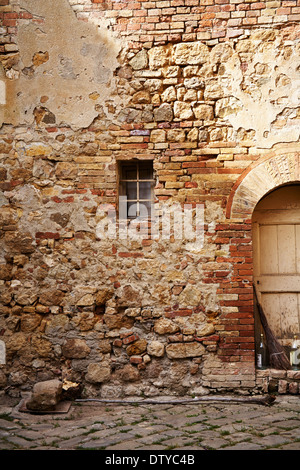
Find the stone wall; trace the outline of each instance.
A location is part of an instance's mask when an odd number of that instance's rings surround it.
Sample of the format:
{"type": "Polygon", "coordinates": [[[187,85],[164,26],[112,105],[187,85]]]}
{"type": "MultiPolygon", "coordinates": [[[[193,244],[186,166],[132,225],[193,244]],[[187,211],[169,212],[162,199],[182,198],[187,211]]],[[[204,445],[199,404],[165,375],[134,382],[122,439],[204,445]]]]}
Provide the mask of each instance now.
{"type": "Polygon", "coordinates": [[[85,396],[161,395],[199,394],[227,390],[256,391],[264,387],[259,377],[256,381],[252,273],[251,215],[256,203],[267,192],[283,183],[299,181],[299,5],[297,1],[244,2],[220,0],[175,0],[155,2],[108,2],[85,0],[63,0],[36,2],[32,0],[0,0],[1,35],[0,114],[2,125],[0,132],[0,290],[1,294],[0,337],[6,345],[6,364],[0,366],[0,386],[10,394],[30,389],[36,381],[57,378],[83,383],[85,396]],[[119,162],[134,159],[153,161],[155,180],[155,208],[161,228],[154,238],[148,225],[134,231],[135,236],[122,237],[117,217],[119,162]],[[194,222],[199,209],[201,230],[190,240],[173,228],[163,236],[164,214],[176,206],[179,212],[187,208],[194,222]],[[112,234],[102,231],[107,218],[115,223],[112,234]]]}

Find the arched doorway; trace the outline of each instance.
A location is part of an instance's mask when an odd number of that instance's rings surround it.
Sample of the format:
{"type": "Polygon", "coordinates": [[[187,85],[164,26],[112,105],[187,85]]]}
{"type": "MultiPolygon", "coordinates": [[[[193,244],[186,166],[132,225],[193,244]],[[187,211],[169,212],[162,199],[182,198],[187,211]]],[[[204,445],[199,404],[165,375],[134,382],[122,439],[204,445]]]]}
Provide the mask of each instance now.
{"type": "Polygon", "coordinates": [[[300,181],[300,152],[290,152],[292,153],[265,156],[255,162],[247,168],[240,176],[234,185],[230,193],[226,209],[226,214],[227,218],[237,220],[245,220],[251,217],[256,205],[262,197],[282,185],[289,184],[300,181]]]}
{"type": "Polygon", "coordinates": [[[279,187],[271,191],[259,201],[252,214],[253,240],[253,278],[259,301],[262,306],[269,325],[275,335],[284,346],[290,346],[294,335],[300,333],[300,183],[290,183],[279,187]]]}

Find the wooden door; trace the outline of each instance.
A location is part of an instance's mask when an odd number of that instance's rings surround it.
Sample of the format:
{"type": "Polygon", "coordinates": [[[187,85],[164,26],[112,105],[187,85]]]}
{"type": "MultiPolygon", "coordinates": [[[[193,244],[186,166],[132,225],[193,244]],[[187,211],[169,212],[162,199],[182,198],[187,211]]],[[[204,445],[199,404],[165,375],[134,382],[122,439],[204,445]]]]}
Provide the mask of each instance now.
{"type": "Polygon", "coordinates": [[[299,335],[300,329],[300,185],[294,185],[284,186],[274,191],[259,202],[253,214],[253,249],[254,281],[260,302],[263,308],[269,324],[274,333],[283,345],[289,346],[295,333],[299,335]]]}

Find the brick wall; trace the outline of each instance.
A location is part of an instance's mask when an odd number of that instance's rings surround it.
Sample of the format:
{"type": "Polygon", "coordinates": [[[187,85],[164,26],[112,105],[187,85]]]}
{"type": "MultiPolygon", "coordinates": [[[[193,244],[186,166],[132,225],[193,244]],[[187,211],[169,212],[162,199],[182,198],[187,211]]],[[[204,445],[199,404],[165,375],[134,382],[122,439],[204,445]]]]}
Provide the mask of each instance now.
{"type": "MultiPolygon", "coordinates": [[[[99,82],[99,75],[90,77],[85,89],[79,86],[74,57],[60,44],[59,77],[66,86],[65,93],[73,93],[88,111],[93,110],[89,124],[78,126],[59,117],[60,109],[66,106],[57,87],[33,94],[46,77],[54,73],[53,56],[57,46],[55,35],[48,33],[49,46],[29,45],[33,63],[25,67],[18,50],[20,32],[37,25],[47,30],[47,18],[24,9],[21,1],[0,0],[1,35],[1,58],[7,87],[16,101],[31,87],[33,101],[23,106],[18,123],[12,124],[6,120],[0,132],[1,157],[0,188],[3,193],[0,234],[4,247],[1,256],[1,334],[7,345],[8,363],[0,376],[0,383],[12,390],[19,386],[25,388],[38,379],[56,376],[85,382],[88,394],[105,396],[140,393],[151,395],[168,392],[178,394],[245,388],[256,391],[251,216],[258,192],[250,185],[240,185],[248,172],[281,153],[298,163],[299,108],[295,104],[297,45],[299,37],[299,1],[242,2],[221,0],[136,2],[68,1],[80,22],[97,26],[102,49],[107,49],[118,65],[109,72],[106,82],[99,82]],[[205,212],[203,249],[194,253],[173,237],[163,241],[144,236],[139,241],[105,240],[95,234],[97,224],[107,212],[118,207],[118,161],[132,158],[153,160],[156,183],[154,192],[156,205],[203,205],[205,212]],[[241,209],[235,199],[231,213],[232,201],[236,194],[245,202],[241,209]],[[119,40],[121,45],[117,54],[112,48],[119,40]],[[21,366],[24,376],[17,375],[21,366]]],[[[291,167],[290,160],[283,160],[275,167],[277,174],[284,174],[278,184],[295,180],[291,172],[286,175],[281,168],[291,167]]],[[[75,55],[86,57],[97,44],[93,36],[91,49],[81,43],[75,55]]],[[[73,25],[74,40],[84,34],[73,25]]],[[[259,376],[258,388],[264,388],[259,376]]]]}
{"type": "MultiPolygon", "coordinates": [[[[92,20],[97,24],[104,24],[112,32],[133,42],[137,46],[151,43],[156,44],[163,44],[170,42],[199,40],[212,44],[243,36],[249,29],[257,27],[277,27],[283,24],[290,25],[297,24],[300,19],[299,0],[266,1],[262,2],[251,1],[243,2],[238,1],[214,0],[177,0],[130,2],[117,1],[119,2],[92,0],[70,0],[71,5],[79,19],[86,21],[92,20]]],[[[18,19],[32,19],[32,15],[19,7],[18,2],[11,2],[7,0],[1,0],[1,9],[0,16],[2,28],[1,34],[6,35],[11,36],[13,41],[16,30],[18,19]]],[[[36,23],[42,20],[35,18],[36,23]]]]}
{"type": "Polygon", "coordinates": [[[133,40],[142,44],[152,42],[157,44],[173,41],[193,41],[198,40],[207,41],[211,44],[217,41],[225,41],[229,39],[239,37],[247,32],[249,28],[256,27],[275,26],[285,23],[296,23],[300,20],[299,2],[295,0],[258,2],[254,1],[245,2],[220,0],[192,0],[186,1],[182,0],[147,2],[104,2],[96,0],[91,6],[88,2],[72,2],[79,18],[88,19],[91,14],[107,20],[111,29],[119,35],[128,37],[133,40]]]}

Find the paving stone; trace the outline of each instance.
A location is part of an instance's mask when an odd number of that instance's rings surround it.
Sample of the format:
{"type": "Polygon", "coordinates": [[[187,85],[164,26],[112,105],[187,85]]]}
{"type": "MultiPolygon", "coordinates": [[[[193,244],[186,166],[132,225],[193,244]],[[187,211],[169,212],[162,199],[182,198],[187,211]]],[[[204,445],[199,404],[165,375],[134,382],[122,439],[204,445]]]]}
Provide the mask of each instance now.
{"type": "Polygon", "coordinates": [[[58,443],[58,448],[62,450],[69,450],[76,449],[80,447],[84,444],[84,440],[83,436],[79,435],[58,443]]]}
{"type": "MultiPolygon", "coordinates": [[[[41,416],[22,414],[14,417],[14,421],[2,420],[2,425],[7,427],[0,428],[0,450],[25,449],[44,450],[53,449],[70,450],[75,449],[140,450],[162,450],[177,449],[189,451],[210,449],[223,450],[250,450],[269,449],[274,450],[283,449],[300,450],[300,402],[291,401],[293,409],[289,406],[289,402],[286,398],[267,408],[254,405],[251,409],[244,405],[220,407],[205,406],[205,414],[198,406],[196,410],[190,407],[176,406],[162,409],[158,406],[140,406],[132,414],[126,405],[114,414],[114,410],[96,406],[81,407],[79,415],[75,406],[71,408],[70,412],[62,417],[45,415],[41,416]],[[146,416],[148,421],[139,421],[146,416]],[[120,426],[120,422],[127,423],[120,426]]],[[[13,408],[10,414],[14,414],[13,408]]]]}
{"type": "Polygon", "coordinates": [[[83,449],[106,449],[110,446],[119,442],[116,438],[116,440],[110,439],[105,440],[105,439],[101,440],[95,439],[90,439],[85,442],[82,442],[78,447],[78,448],[83,449]]]}
{"type": "Polygon", "coordinates": [[[276,423],[276,427],[284,429],[295,429],[293,428],[299,429],[300,427],[300,420],[295,419],[291,418],[291,419],[284,420],[279,422],[280,423],[276,423]]]}
{"type": "Polygon", "coordinates": [[[226,448],[230,443],[229,441],[220,437],[216,436],[208,438],[201,439],[200,445],[201,444],[204,448],[216,450],[223,448],[226,448]]]}
{"type": "Polygon", "coordinates": [[[105,451],[106,450],[133,450],[131,449],[137,450],[141,449],[143,446],[144,445],[137,440],[130,440],[128,441],[122,442],[117,444],[106,447],[105,451]]]}
{"type": "Polygon", "coordinates": [[[253,439],[253,434],[248,432],[241,432],[239,433],[234,433],[227,436],[226,435],[226,439],[228,439],[229,445],[233,445],[244,441],[252,441],[253,439]]]}
{"type": "Polygon", "coordinates": [[[241,442],[233,446],[229,446],[224,448],[224,450],[244,450],[248,451],[255,450],[262,450],[263,448],[264,447],[258,444],[255,444],[251,442],[241,442]]]}
{"type": "Polygon", "coordinates": [[[30,440],[24,439],[23,437],[16,435],[10,435],[10,436],[6,438],[7,442],[8,442],[14,445],[16,449],[28,449],[34,447],[37,445],[30,440]]]}
{"type": "Polygon", "coordinates": [[[166,449],[185,449],[190,448],[190,446],[196,445],[199,441],[195,438],[188,437],[184,436],[179,436],[171,439],[167,439],[162,442],[166,449]]]}
{"type": "MultiPolygon", "coordinates": [[[[286,444],[288,443],[288,439],[286,436],[270,434],[269,436],[265,436],[261,438],[259,438],[259,445],[263,446],[264,448],[268,448],[270,447],[275,448],[281,445],[286,444]]],[[[258,437],[256,440],[258,441],[258,437]]]]}
{"type": "Polygon", "coordinates": [[[296,443],[291,443],[284,445],[283,445],[279,448],[283,451],[294,450],[294,451],[296,450],[300,450],[300,442],[294,442],[296,443]]]}

